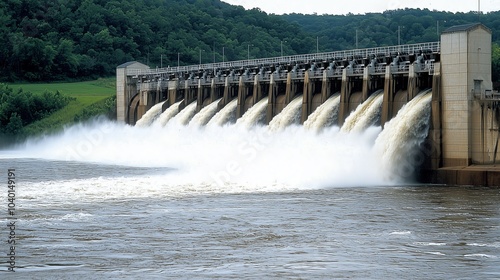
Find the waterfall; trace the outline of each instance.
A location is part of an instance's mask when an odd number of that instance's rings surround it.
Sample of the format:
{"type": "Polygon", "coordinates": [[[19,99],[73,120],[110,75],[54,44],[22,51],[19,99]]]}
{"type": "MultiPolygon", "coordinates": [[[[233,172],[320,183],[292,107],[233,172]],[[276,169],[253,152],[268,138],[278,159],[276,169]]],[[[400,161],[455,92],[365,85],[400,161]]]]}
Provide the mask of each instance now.
{"type": "Polygon", "coordinates": [[[246,128],[250,128],[256,125],[265,121],[266,114],[266,110],[268,103],[268,98],[264,98],[250,108],[241,118],[237,120],[236,125],[245,127],[246,128]]]}
{"type": "Polygon", "coordinates": [[[189,126],[201,126],[206,125],[215,114],[216,114],[217,110],[218,103],[220,102],[221,98],[207,105],[198,112],[192,119],[189,123],[189,126]]]}
{"type": "Polygon", "coordinates": [[[164,102],[162,102],[155,105],[151,108],[137,121],[135,126],[140,127],[145,127],[149,126],[160,116],[162,108],[162,106],[164,102]]]}
{"type": "Polygon", "coordinates": [[[272,131],[277,131],[281,130],[294,123],[298,123],[300,122],[302,102],[303,99],[302,96],[299,96],[294,99],[277,115],[273,118],[269,124],[269,129],[272,131]]]}
{"type": "Polygon", "coordinates": [[[308,118],[304,123],[304,127],[312,130],[319,131],[323,128],[329,126],[336,125],[338,118],[338,112],[340,101],[340,94],[334,94],[318,107],[316,109],[308,118]]]}
{"type": "Polygon", "coordinates": [[[207,125],[216,126],[221,126],[229,122],[234,123],[236,120],[236,118],[237,98],[236,98],[230,102],[223,108],[209,121],[207,125]]]}
{"type": "Polygon", "coordinates": [[[409,180],[414,174],[415,169],[422,164],[424,159],[429,156],[428,150],[420,149],[420,145],[424,142],[428,134],[431,110],[430,103],[432,96],[430,89],[422,92],[404,106],[392,120],[385,124],[384,129],[379,135],[376,140],[374,148],[375,151],[381,159],[380,167],[386,178],[394,180],[409,180]]]}
{"type": "Polygon", "coordinates": [[[174,123],[183,125],[187,125],[191,119],[192,119],[196,112],[196,105],[197,105],[196,101],[194,102],[193,102],[187,106],[174,117],[170,123],[174,123]]]}
{"type": "Polygon", "coordinates": [[[160,126],[162,127],[166,125],[169,121],[171,119],[176,116],[179,112],[179,104],[183,101],[180,101],[172,105],[163,112],[156,120],[153,124],[155,126],[160,126]]]}
{"type": "Polygon", "coordinates": [[[380,120],[380,112],[383,100],[382,90],[373,93],[366,101],[361,104],[347,117],[343,126],[342,125],[341,131],[346,132],[363,132],[367,128],[373,125],[376,125],[380,120]]]}

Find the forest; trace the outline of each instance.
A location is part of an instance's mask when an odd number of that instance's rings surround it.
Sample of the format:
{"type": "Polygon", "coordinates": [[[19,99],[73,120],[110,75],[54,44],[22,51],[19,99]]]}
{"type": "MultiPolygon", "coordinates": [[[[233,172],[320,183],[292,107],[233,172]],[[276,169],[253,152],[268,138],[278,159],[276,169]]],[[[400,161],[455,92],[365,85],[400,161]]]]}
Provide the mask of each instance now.
{"type": "Polygon", "coordinates": [[[437,41],[441,32],[450,26],[480,21],[492,30],[494,45],[494,66],[495,80],[499,79],[500,12],[481,14],[476,12],[464,13],[455,13],[414,9],[394,10],[381,13],[334,15],[335,11],[320,15],[289,14],[285,15],[268,14],[258,9],[246,10],[240,6],[233,6],[218,0],[146,0],[142,1],[124,0],[5,0],[0,3],[0,35],[3,39],[0,49],[0,81],[41,81],[82,80],[114,75],[116,66],[128,61],[136,60],[154,67],[161,67],[278,56],[318,52],[358,48],[437,41]]]}

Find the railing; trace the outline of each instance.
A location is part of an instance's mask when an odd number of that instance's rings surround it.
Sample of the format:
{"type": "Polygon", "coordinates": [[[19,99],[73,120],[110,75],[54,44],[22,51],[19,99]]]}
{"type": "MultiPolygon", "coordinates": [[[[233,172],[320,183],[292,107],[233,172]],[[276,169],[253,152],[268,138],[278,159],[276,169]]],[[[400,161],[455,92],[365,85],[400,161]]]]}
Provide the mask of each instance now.
{"type": "Polygon", "coordinates": [[[415,54],[420,52],[435,53],[440,52],[440,42],[424,43],[383,47],[360,49],[321,53],[287,56],[268,58],[245,60],[194,65],[162,68],[150,69],[146,70],[132,69],[127,69],[127,75],[131,76],[152,75],[157,75],[167,73],[185,73],[208,70],[234,68],[257,67],[263,65],[275,65],[284,64],[292,62],[305,62],[336,60],[359,58],[368,58],[373,56],[377,57],[388,56],[392,56],[399,53],[404,54],[415,54]]]}

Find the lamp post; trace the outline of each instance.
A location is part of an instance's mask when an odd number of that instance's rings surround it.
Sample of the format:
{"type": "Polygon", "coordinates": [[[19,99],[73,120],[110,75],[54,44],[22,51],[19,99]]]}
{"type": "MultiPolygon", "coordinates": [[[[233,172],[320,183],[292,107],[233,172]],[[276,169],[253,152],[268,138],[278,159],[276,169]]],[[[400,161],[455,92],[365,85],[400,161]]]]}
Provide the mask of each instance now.
{"type": "Polygon", "coordinates": [[[250,58],[250,44],[248,44],[247,47],[247,60],[251,59],[250,58]]]}
{"type": "Polygon", "coordinates": [[[224,64],[225,61],[225,47],[223,47],[222,58],[224,64]]]}
{"type": "Polygon", "coordinates": [[[283,55],[283,42],[287,42],[282,40],[281,41],[281,58],[283,55]]]}

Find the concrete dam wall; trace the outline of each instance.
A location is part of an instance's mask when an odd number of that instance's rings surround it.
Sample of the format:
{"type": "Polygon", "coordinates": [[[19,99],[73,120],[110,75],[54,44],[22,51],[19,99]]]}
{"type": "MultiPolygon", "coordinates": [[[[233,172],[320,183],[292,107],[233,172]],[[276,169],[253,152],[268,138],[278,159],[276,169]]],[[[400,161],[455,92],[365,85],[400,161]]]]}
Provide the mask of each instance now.
{"type": "Polygon", "coordinates": [[[276,131],[291,125],[300,125],[318,132],[327,127],[338,126],[343,133],[360,132],[377,125],[385,130],[379,137],[390,127],[398,127],[393,122],[405,122],[410,128],[391,128],[397,137],[383,136],[393,143],[403,142],[393,160],[397,167],[398,157],[412,157],[419,182],[462,184],[500,185],[500,174],[495,168],[498,151],[498,106],[499,96],[491,90],[491,32],[480,23],[453,27],[443,32],[440,42],[281,57],[156,69],[152,69],[138,62],[129,62],[117,67],[117,117],[119,121],[138,126],[165,125],[171,122],[177,122],[183,125],[203,126],[233,124],[244,124],[249,127],[259,124],[268,125],[270,130],[276,131]],[[405,150],[410,142],[414,150],[405,150]]]}

